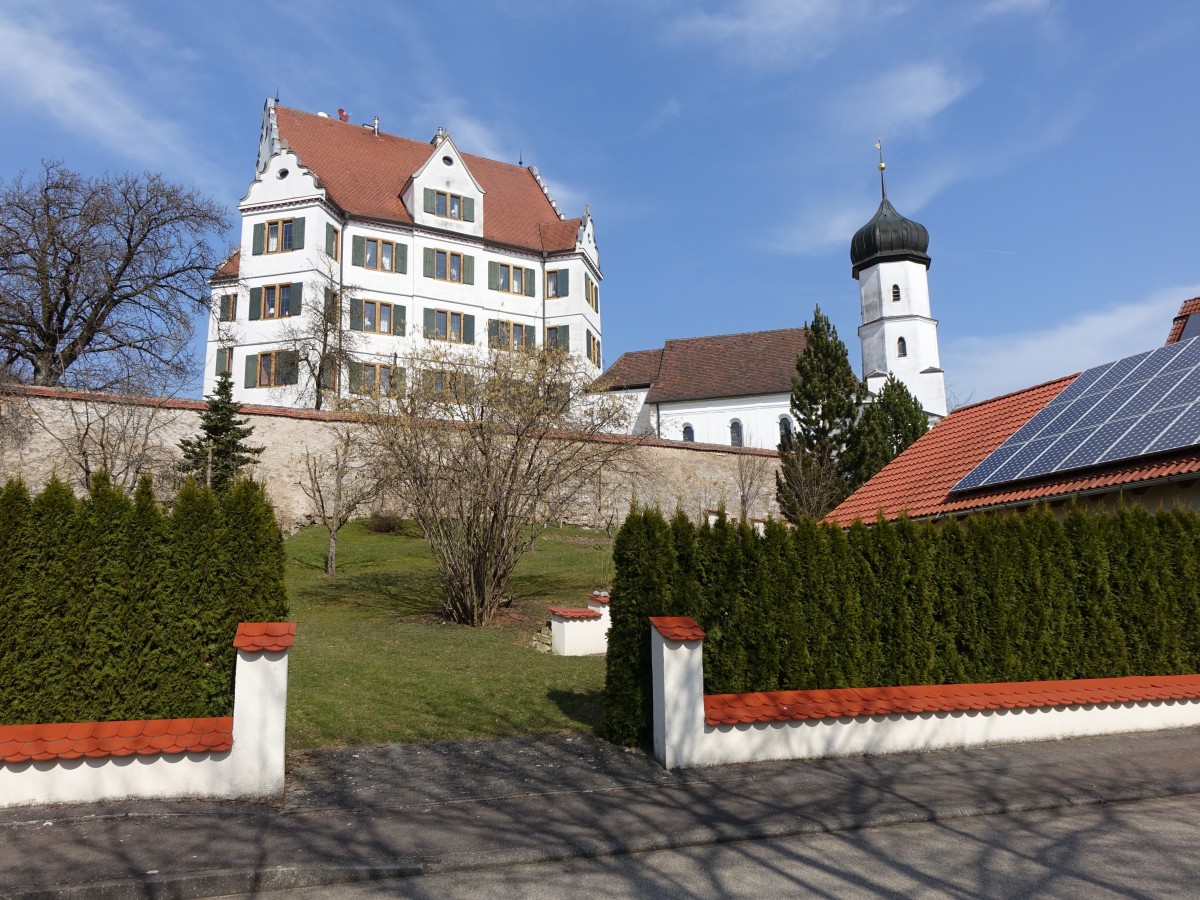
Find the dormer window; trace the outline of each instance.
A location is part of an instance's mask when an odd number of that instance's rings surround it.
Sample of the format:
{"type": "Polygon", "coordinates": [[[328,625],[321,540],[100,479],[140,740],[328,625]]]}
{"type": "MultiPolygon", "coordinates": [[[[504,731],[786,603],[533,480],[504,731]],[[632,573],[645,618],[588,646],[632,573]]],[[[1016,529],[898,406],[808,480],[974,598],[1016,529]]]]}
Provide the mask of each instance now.
{"type": "Polygon", "coordinates": [[[443,191],[438,191],[426,188],[424,192],[424,211],[439,217],[468,222],[474,222],[474,199],[443,191]]]}

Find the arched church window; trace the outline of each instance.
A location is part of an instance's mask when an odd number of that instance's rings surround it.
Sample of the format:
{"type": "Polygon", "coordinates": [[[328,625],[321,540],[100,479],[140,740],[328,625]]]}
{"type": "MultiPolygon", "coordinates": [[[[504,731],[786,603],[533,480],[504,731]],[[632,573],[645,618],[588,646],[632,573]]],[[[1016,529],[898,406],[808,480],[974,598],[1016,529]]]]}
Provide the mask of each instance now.
{"type": "Polygon", "coordinates": [[[907,357],[907,345],[904,336],[897,339],[897,357],[907,357]]]}
{"type": "Polygon", "coordinates": [[[685,423],[682,432],[682,440],[686,442],[694,442],[695,439],[694,434],[694,429],[691,424],[685,423]]]}
{"type": "Polygon", "coordinates": [[[900,288],[898,284],[893,284],[891,289],[892,297],[892,301],[896,302],[900,301],[900,288]]]}
{"type": "Polygon", "coordinates": [[[779,420],[779,430],[781,442],[793,435],[793,425],[789,416],[782,416],[779,420]]]}
{"type": "Polygon", "coordinates": [[[739,420],[735,419],[730,421],[730,440],[731,446],[738,447],[743,446],[743,437],[742,424],[739,420]]]}

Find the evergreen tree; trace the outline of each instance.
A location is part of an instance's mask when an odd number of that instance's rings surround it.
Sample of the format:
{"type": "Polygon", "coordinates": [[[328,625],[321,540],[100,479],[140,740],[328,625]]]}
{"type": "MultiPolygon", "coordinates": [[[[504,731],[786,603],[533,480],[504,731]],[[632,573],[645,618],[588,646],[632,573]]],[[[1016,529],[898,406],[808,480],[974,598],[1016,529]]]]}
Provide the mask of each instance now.
{"type": "Polygon", "coordinates": [[[189,472],[202,484],[208,484],[220,495],[227,490],[241,470],[256,461],[264,448],[249,446],[246,442],[254,430],[244,419],[238,418],[242,405],[232,400],[232,378],[228,372],[222,372],[218,377],[214,393],[206,398],[207,407],[200,417],[201,432],[198,436],[181,440],[180,444],[189,472]]]}
{"type": "Polygon", "coordinates": [[[791,410],[797,425],[794,434],[785,434],[780,446],[780,472],[776,477],[778,503],[785,517],[794,524],[804,517],[820,518],[850,493],[841,458],[855,421],[863,390],[849,363],[847,350],[828,318],[816,306],[812,322],[806,325],[806,345],[798,357],[792,385],[791,410]]]}
{"type": "Polygon", "coordinates": [[[928,431],[928,418],[920,403],[903,382],[890,373],[873,402],[866,404],[848,437],[843,466],[851,491],[855,490],[928,431]]]}

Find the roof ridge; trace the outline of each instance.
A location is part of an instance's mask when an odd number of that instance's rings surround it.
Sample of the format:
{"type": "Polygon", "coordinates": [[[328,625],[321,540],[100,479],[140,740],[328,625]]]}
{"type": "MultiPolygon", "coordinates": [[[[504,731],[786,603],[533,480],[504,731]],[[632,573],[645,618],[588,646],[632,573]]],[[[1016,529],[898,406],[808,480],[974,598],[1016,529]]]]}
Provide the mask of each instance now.
{"type": "Polygon", "coordinates": [[[744,337],[754,335],[763,335],[790,332],[804,332],[808,329],[803,326],[744,332],[735,332],[680,338],[673,338],[665,340],[663,349],[670,343],[680,343],[689,341],[706,340],[729,337],[744,337]]]}
{"type": "Polygon", "coordinates": [[[1076,372],[1071,374],[1052,379],[1029,387],[1012,391],[969,404],[958,407],[950,411],[949,416],[965,410],[974,409],[978,407],[1042,389],[1060,382],[1074,380],[1083,372],[1076,372]]]}

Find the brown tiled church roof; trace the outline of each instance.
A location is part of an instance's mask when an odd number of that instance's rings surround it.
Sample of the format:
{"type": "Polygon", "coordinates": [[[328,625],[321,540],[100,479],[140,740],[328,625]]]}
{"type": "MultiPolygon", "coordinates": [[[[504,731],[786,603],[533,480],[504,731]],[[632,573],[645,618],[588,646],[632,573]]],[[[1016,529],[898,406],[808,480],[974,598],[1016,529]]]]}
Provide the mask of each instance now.
{"type": "Polygon", "coordinates": [[[789,393],[797,357],[804,350],[806,333],[804,327],[757,332],[668,340],[661,350],[646,350],[623,354],[596,382],[596,390],[648,387],[647,402],[653,403],[789,393]]]}
{"type": "MultiPolygon", "coordinates": [[[[414,223],[400,196],[408,182],[435,151],[429,143],[406,138],[276,105],[276,118],[280,138],[318,178],[333,203],[352,216],[402,224],[414,223]]],[[[462,159],[485,192],[484,237],[488,241],[538,252],[573,251],[582,219],[561,220],[530,169],[463,153],[462,159]]]]}

